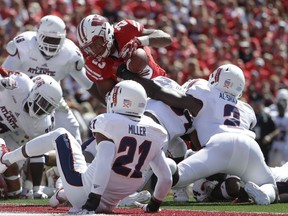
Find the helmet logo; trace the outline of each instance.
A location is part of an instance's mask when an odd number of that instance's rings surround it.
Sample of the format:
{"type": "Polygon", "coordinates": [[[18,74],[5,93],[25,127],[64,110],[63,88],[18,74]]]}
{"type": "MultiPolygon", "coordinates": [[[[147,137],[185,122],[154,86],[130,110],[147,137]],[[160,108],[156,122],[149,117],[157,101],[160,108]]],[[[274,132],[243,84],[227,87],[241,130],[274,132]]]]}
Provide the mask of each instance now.
{"type": "Polygon", "coordinates": [[[233,81],[232,83],[230,79],[226,79],[224,82],[223,88],[224,86],[224,88],[228,88],[232,87],[233,83],[233,81]]]}
{"type": "Polygon", "coordinates": [[[91,22],[91,26],[97,26],[101,25],[105,22],[106,22],[105,18],[104,20],[103,17],[102,17],[95,15],[97,16],[94,16],[91,22]]]}
{"type": "Polygon", "coordinates": [[[123,107],[130,108],[132,104],[132,101],[127,99],[124,99],[123,102],[123,107]]]}

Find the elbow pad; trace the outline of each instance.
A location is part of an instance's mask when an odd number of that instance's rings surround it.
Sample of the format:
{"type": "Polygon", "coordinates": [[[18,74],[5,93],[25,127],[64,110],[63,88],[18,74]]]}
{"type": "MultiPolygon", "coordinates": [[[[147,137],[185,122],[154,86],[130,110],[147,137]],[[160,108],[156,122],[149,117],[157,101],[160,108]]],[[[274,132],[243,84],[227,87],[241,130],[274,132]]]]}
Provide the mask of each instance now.
{"type": "Polygon", "coordinates": [[[10,56],[15,56],[18,52],[18,50],[16,46],[14,41],[12,39],[11,42],[10,40],[6,46],[6,50],[10,56]]]}

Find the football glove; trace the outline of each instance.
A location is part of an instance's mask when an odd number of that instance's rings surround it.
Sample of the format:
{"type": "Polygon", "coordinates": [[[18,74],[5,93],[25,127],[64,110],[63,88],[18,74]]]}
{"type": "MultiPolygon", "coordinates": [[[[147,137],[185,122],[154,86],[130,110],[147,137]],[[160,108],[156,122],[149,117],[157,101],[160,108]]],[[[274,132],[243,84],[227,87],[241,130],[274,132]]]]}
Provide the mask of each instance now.
{"type": "Polygon", "coordinates": [[[122,58],[127,59],[131,57],[132,53],[139,47],[141,46],[141,42],[135,37],[135,38],[130,40],[121,50],[119,55],[121,59],[122,58]]]}
{"type": "Polygon", "coordinates": [[[161,211],[160,206],[162,202],[158,200],[153,197],[152,197],[149,202],[148,204],[138,203],[140,202],[135,201],[134,203],[137,207],[141,208],[144,212],[149,213],[153,213],[161,211]]]}
{"type": "Polygon", "coordinates": [[[12,79],[14,78],[8,77],[4,77],[6,78],[2,78],[0,82],[0,84],[3,88],[7,89],[12,90],[16,88],[17,88],[17,84],[16,80],[12,79]]]}
{"type": "Polygon", "coordinates": [[[94,212],[95,214],[95,211],[98,207],[100,202],[101,196],[93,193],[90,193],[86,202],[82,207],[83,212],[87,212],[85,211],[86,209],[88,214],[88,211],[90,215],[90,212],[94,212]]]}

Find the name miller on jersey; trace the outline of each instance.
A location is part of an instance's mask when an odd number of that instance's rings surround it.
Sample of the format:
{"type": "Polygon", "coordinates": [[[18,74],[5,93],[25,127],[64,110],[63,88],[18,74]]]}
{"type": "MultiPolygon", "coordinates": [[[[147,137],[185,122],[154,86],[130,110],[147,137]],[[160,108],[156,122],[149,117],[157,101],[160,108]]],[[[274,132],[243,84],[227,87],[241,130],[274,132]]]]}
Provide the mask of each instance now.
{"type": "Polygon", "coordinates": [[[31,68],[31,66],[28,70],[28,72],[36,75],[42,75],[42,74],[51,76],[55,76],[55,71],[50,71],[49,68],[43,68],[41,67],[31,68]]]}
{"type": "Polygon", "coordinates": [[[131,134],[142,136],[146,136],[146,127],[144,127],[133,125],[129,125],[128,129],[128,133],[131,134]]]}
{"type": "Polygon", "coordinates": [[[232,102],[236,104],[237,103],[237,99],[234,97],[228,94],[224,93],[220,93],[219,95],[219,99],[220,98],[227,101],[232,102]]]}

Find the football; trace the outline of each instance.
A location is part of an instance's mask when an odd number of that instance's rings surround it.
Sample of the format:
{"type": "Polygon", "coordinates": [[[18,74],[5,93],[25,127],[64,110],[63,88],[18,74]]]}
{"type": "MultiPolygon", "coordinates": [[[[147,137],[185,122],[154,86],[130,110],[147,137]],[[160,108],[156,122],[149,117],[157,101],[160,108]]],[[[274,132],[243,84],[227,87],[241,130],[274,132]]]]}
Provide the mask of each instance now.
{"type": "Polygon", "coordinates": [[[147,65],[148,63],[148,57],[144,49],[140,48],[138,48],[133,52],[131,56],[126,62],[127,69],[132,72],[137,73],[141,72],[147,65]]]}

